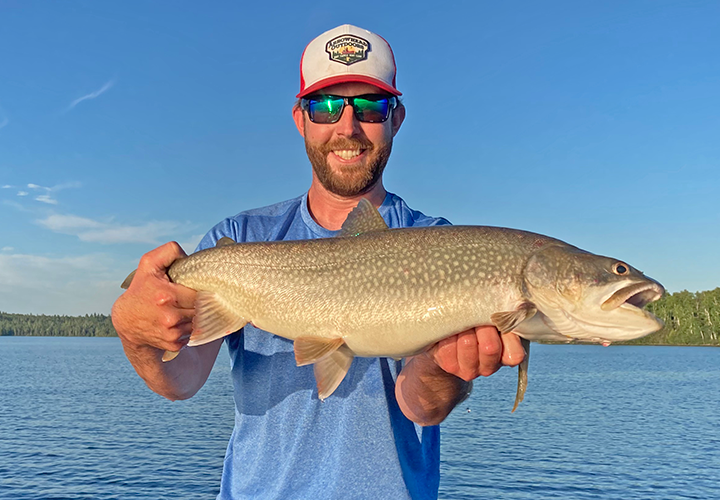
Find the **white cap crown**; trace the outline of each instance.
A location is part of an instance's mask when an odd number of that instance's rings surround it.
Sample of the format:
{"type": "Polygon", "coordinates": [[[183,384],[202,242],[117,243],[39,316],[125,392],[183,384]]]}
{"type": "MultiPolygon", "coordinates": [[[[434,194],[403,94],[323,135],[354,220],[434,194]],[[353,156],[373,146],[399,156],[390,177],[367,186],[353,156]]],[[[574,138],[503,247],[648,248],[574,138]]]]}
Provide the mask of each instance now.
{"type": "Polygon", "coordinates": [[[325,87],[341,83],[358,82],[372,84],[393,95],[402,95],[396,88],[396,65],[391,47],[383,38],[371,32],[352,25],[346,24],[325,32],[310,42],[305,49],[301,61],[301,77],[299,97],[307,96],[325,87]]]}

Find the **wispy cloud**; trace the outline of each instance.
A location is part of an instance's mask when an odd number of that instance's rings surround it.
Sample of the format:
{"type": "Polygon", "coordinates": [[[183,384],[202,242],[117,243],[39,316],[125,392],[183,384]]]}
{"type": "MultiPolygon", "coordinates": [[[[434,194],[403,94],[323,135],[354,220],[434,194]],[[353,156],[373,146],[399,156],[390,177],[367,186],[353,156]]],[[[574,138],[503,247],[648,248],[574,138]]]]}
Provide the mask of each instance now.
{"type": "Polygon", "coordinates": [[[97,98],[108,90],[113,87],[114,83],[114,79],[107,82],[99,89],[74,100],[66,109],[65,112],[67,112],[71,110],[81,102],[83,101],[97,98]]]}
{"type": "Polygon", "coordinates": [[[40,195],[35,198],[36,201],[38,201],[49,204],[56,205],[58,204],[58,201],[50,197],[50,195],[40,195]]]}
{"type": "Polygon", "coordinates": [[[4,185],[3,184],[2,189],[12,189],[15,187],[11,185],[4,185]]]}
{"type": "Polygon", "coordinates": [[[18,191],[17,196],[27,196],[29,193],[26,191],[18,191]]]}
{"type": "Polygon", "coordinates": [[[105,244],[132,243],[157,244],[161,243],[163,239],[184,231],[185,225],[178,222],[168,221],[151,221],[141,225],[122,225],[109,222],[103,222],[83,217],[72,215],[54,214],[36,221],[40,225],[54,232],[77,236],[81,241],[105,244]]]}
{"type": "MultiPolygon", "coordinates": [[[[119,283],[127,272],[126,268],[132,268],[132,263],[123,263],[119,265],[107,255],[96,254],[66,257],[24,254],[4,254],[0,255],[0,303],[3,311],[7,312],[43,314],[66,314],[75,315],[95,312],[108,313],[115,299],[120,293],[119,283]]],[[[5,247],[2,251],[12,251],[11,247],[5,247]]]]}
{"type": "Polygon", "coordinates": [[[75,232],[79,230],[94,229],[103,227],[103,224],[97,221],[91,219],[73,215],[50,215],[48,218],[36,221],[45,227],[55,232],[65,233],[66,232],[75,232]]]}
{"type": "Polygon", "coordinates": [[[15,250],[13,249],[15,248],[8,246],[6,246],[2,248],[1,251],[8,252],[15,250]]]}
{"type": "MultiPolygon", "coordinates": [[[[60,184],[51,187],[47,187],[32,183],[27,184],[27,188],[37,191],[42,191],[46,192],[33,198],[37,201],[48,204],[57,205],[58,201],[54,198],[52,194],[68,188],[77,188],[81,187],[81,183],[77,182],[68,182],[60,184]]],[[[18,196],[24,196],[30,193],[23,191],[18,192],[18,196]]]]}

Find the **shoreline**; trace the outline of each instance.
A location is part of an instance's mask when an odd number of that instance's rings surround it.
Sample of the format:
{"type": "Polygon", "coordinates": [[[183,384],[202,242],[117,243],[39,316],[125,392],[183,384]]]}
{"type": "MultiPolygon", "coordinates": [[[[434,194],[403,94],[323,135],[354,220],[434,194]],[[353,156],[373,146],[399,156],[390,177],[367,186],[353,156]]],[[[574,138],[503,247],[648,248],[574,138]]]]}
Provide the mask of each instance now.
{"type": "MultiPolygon", "coordinates": [[[[718,344],[671,344],[651,343],[643,344],[621,343],[612,343],[609,347],[627,346],[628,347],[716,347],[714,348],[720,347],[718,344]]],[[[0,338],[6,337],[11,338],[69,338],[120,338],[116,335],[107,335],[103,336],[93,335],[69,335],[65,336],[61,335],[0,335],[0,338]]],[[[548,345],[576,345],[599,346],[601,344],[579,342],[536,342],[537,344],[548,345]]]]}

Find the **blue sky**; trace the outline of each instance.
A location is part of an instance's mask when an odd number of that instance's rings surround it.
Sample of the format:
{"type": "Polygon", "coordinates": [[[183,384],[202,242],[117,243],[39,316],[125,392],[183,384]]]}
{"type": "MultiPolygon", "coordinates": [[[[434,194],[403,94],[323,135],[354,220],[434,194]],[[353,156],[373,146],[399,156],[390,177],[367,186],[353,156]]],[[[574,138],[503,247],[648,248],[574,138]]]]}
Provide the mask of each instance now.
{"type": "Polygon", "coordinates": [[[386,188],[403,196],[412,207],[457,223],[514,227],[552,235],[593,252],[622,258],[662,282],[671,291],[712,289],[720,285],[720,63],[720,3],[713,1],[560,1],[374,2],[339,4],[297,2],[77,1],[51,2],[1,0],[0,13],[0,312],[65,314],[108,313],[123,279],[145,252],[169,240],[178,240],[189,252],[206,231],[225,216],[299,195],[310,185],[310,167],[290,113],[299,84],[299,59],[305,45],[316,35],[339,24],[352,23],[383,35],[393,46],[398,66],[397,82],[408,111],[386,172],[386,188]]]}

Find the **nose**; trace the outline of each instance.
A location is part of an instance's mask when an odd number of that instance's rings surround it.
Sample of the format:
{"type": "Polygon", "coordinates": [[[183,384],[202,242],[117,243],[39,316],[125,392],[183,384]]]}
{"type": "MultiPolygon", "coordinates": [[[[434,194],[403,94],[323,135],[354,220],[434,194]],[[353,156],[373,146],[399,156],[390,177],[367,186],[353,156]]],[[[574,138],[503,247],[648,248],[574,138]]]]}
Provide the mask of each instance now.
{"type": "Polygon", "coordinates": [[[336,124],[336,128],[335,130],[336,134],[340,136],[351,137],[358,134],[360,129],[359,121],[356,119],[352,105],[346,105],[340,118],[336,124]]]}

